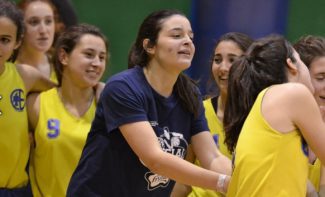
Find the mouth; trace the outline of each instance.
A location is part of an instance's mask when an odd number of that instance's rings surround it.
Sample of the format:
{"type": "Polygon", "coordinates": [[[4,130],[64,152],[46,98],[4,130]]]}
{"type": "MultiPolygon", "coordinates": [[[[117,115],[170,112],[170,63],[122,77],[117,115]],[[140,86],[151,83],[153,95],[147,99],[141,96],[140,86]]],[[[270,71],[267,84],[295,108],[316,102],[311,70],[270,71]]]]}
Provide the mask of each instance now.
{"type": "Polygon", "coordinates": [[[87,70],[86,72],[90,77],[95,78],[96,78],[100,75],[99,72],[98,72],[91,70],[87,70]]]}
{"type": "Polygon", "coordinates": [[[219,77],[219,80],[222,81],[227,81],[229,79],[226,77],[219,77]]]}
{"type": "Polygon", "coordinates": [[[191,54],[192,53],[188,50],[182,50],[178,52],[178,54],[190,56],[191,54]]]}
{"type": "Polygon", "coordinates": [[[43,38],[38,38],[39,41],[47,41],[49,39],[45,37],[41,37],[43,38]]]}

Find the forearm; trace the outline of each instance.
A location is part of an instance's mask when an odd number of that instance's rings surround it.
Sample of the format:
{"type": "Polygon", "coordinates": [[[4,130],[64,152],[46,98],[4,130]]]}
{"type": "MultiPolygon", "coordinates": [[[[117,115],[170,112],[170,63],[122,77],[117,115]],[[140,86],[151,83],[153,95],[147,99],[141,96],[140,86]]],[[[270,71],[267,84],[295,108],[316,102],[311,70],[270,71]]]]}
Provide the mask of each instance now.
{"type": "Polygon", "coordinates": [[[209,169],[216,172],[228,175],[231,175],[232,173],[232,164],[230,159],[225,156],[221,154],[214,159],[213,159],[210,165],[209,169]]]}
{"type": "Polygon", "coordinates": [[[315,188],[311,182],[309,181],[311,180],[307,180],[307,193],[306,197],[318,197],[318,194],[315,188]]]}
{"type": "Polygon", "coordinates": [[[325,185],[320,185],[319,191],[318,194],[319,197],[325,197],[325,185]]]}
{"type": "MultiPolygon", "coordinates": [[[[186,185],[191,185],[209,189],[216,190],[217,185],[220,174],[209,170],[204,169],[188,162],[176,156],[172,155],[168,153],[161,153],[157,158],[156,162],[149,167],[152,171],[158,174],[163,176],[168,177],[176,181],[186,185]]],[[[228,181],[229,177],[227,177],[227,185],[228,181]]]]}
{"type": "Polygon", "coordinates": [[[176,182],[174,187],[173,189],[170,197],[187,197],[190,193],[192,191],[192,187],[187,185],[186,185],[176,182]]]}

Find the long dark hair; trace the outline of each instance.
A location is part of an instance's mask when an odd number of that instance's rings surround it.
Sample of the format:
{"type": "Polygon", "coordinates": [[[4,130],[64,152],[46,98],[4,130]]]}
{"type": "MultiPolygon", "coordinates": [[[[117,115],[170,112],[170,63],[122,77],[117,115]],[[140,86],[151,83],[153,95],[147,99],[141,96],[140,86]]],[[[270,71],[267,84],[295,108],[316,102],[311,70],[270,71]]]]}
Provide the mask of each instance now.
{"type": "MultiPolygon", "coordinates": [[[[215,43],[212,54],[210,60],[210,72],[212,69],[213,62],[215,57],[214,56],[215,51],[219,44],[224,41],[231,41],[237,44],[238,47],[244,52],[246,51],[253,41],[254,40],[247,35],[243,33],[237,32],[228,32],[230,33],[223,34],[215,43]]],[[[210,97],[214,95],[214,93],[215,92],[211,91],[213,86],[215,85],[215,79],[213,73],[211,72],[209,80],[207,82],[207,90],[208,96],[206,97],[210,97]]]]}
{"type": "MultiPolygon", "coordinates": [[[[15,25],[17,29],[15,41],[19,43],[22,39],[24,33],[24,29],[23,14],[16,6],[13,2],[6,0],[1,0],[0,3],[0,17],[5,17],[11,20],[15,25]]],[[[16,49],[11,56],[7,61],[13,62],[16,60],[18,53],[18,49],[16,49]]]]}
{"type": "MultiPolygon", "coordinates": [[[[149,56],[143,47],[143,39],[149,39],[148,46],[153,46],[157,43],[158,35],[162,28],[162,23],[168,18],[175,15],[180,15],[186,17],[183,13],[177,10],[160,10],[155,12],[154,12],[147,16],[142,23],[139,29],[136,40],[131,49],[129,53],[128,60],[128,68],[132,68],[137,65],[141,67],[146,67],[150,60],[149,56]]],[[[181,101],[182,106],[197,117],[199,104],[198,99],[199,95],[197,86],[195,82],[187,76],[185,74],[181,73],[178,77],[174,87],[174,91],[181,101]]]]}
{"type": "Polygon", "coordinates": [[[264,89],[274,84],[280,84],[288,81],[287,74],[287,59],[290,58],[293,62],[297,62],[293,55],[294,50],[291,44],[281,36],[276,35],[272,35],[256,41],[249,47],[245,55],[238,60],[234,62],[230,70],[228,81],[228,94],[223,121],[226,135],[225,142],[230,152],[234,151],[240,133],[245,120],[258,94],[264,89]]]}

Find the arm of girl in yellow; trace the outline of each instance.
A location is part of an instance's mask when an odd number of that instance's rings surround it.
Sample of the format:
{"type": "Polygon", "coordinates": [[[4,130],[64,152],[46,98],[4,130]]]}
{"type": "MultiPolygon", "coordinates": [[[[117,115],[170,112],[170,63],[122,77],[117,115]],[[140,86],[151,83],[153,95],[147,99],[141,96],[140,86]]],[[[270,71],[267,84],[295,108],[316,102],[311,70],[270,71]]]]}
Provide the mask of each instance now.
{"type": "Polygon", "coordinates": [[[325,167],[323,164],[321,168],[320,184],[319,189],[319,194],[318,192],[319,197],[325,197],[325,167]]]}
{"type": "MultiPolygon", "coordinates": [[[[203,132],[192,137],[193,147],[191,144],[188,148],[187,157],[186,155],[186,160],[194,164],[196,157],[195,155],[201,155],[201,157],[198,157],[201,165],[202,166],[207,169],[212,170],[216,172],[228,175],[231,175],[232,171],[231,163],[230,159],[225,156],[218,150],[210,136],[212,135],[208,132],[203,132]],[[210,154],[203,153],[208,151],[210,154]],[[193,152],[195,147],[195,153],[193,152]]],[[[176,181],[171,197],[185,197],[189,195],[192,191],[192,187],[187,185],[182,184],[176,181]]]]}
{"type": "Polygon", "coordinates": [[[44,91],[56,86],[57,85],[48,78],[45,76],[35,68],[31,66],[22,64],[16,64],[17,69],[23,80],[25,84],[26,89],[28,93],[31,92],[39,92],[44,91]]]}
{"type": "MultiPolygon", "coordinates": [[[[191,193],[192,189],[192,187],[191,186],[182,184],[178,182],[176,182],[170,197],[186,197],[191,193]]],[[[192,163],[194,163],[195,159],[195,155],[192,148],[192,147],[191,143],[187,148],[187,153],[185,159],[186,160],[192,163]]]]}

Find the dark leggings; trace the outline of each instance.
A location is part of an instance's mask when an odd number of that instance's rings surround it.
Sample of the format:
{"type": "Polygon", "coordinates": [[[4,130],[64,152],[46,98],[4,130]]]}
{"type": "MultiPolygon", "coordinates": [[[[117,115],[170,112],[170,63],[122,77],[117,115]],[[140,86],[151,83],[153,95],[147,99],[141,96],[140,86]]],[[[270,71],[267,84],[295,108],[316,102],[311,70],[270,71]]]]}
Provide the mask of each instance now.
{"type": "Polygon", "coordinates": [[[20,188],[10,189],[4,188],[0,188],[0,197],[31,197],[33,196],[31,190],[29,183],[27,186],[20,188]]]}

